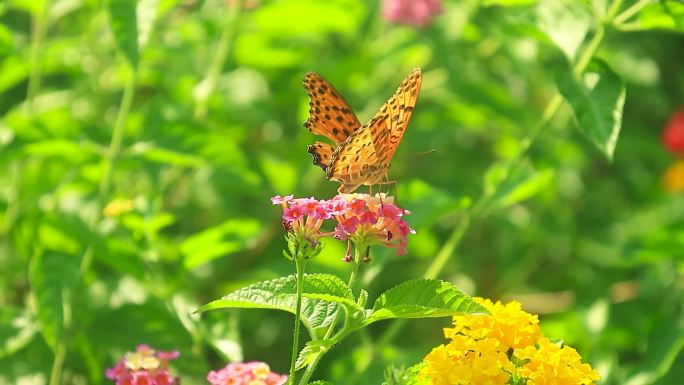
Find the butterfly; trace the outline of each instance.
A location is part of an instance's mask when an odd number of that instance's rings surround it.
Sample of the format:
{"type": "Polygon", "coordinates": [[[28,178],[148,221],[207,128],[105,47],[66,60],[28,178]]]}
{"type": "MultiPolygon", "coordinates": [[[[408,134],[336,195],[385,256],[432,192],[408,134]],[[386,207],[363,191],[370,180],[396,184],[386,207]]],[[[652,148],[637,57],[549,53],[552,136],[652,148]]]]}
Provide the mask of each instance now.
{"type": "Polygon", "coordinates": [[[327,179],[341,183],[338,193],[350,193],[362,185],[372,186],[382,182],[383,178],[387,180],[387,174],[393,156],[403,136],[412,113],[422,84],[422,73],[420,68],[416,68],[405,78],[391,98],[384,104],[370,121],[362,126],[351,108],[338,91],[325,78],[314,72],[308,73],[304,78],[303,83],[310,100],[309,119],[303,124],[312,132],[334,141],[336,148],[325,142],[318,141],[307,147],[307,151],[312,155],[314,164],[323,169],[327,179]]]}

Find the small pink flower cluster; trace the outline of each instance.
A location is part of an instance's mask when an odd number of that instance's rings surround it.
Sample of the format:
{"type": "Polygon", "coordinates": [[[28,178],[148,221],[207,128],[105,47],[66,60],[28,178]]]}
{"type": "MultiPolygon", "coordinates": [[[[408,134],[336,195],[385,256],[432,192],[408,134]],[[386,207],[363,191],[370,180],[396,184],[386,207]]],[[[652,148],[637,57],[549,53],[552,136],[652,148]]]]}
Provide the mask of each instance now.
{"type": "MultiPolygon", "coordinates": [[[[384,195],[372,196],[365,194],[340,194],[329,200],[317,200],[313,198],[295,198],[291,195],[284,197],[276,196],[271,199],[273,204],[280,204],[283,208],[283,222],[286,229],[296,234],[302,234],[312,242],[318,242],[318,238],[325,236],[333,236],[337,239],[351,241],[357,245],[368,246],[375,244],[381,244],[395,249],[398,255],[406,253],[407,235],[415,233],[401,217],[409,212],[398,207],[393,202],[393,198],[384,195]],[[333,232],[325,233],[320,231],[322,225],[326,219],[334,219],[337,223],[333,232]]],[[[345,260],[351,261],[349,251],[345,260]]]]}
{"type": "Polygon", "coordinates": [[[418,27],[425,27],[430,23],[434,15],[439,14],[442,10],[441,0],[383,0],[383,16],[387,21],[395,23],[401,23],[418,27]]]}
{"type": "Polygon", "coordinates": [[[111,380],[115,380],[117,385],[173,385],[177,383],[168,370],[168,361],[175,359],[180,355],[178,351],[165,352],[163,351],[156,351],[148,346],[143,344],[138,346],[135,352],[129,352],[112,368],[108,368],[105,372],[106,377],[111,380]]]}
{"type": "Polygon", "coordinates": [[[207,379],[211,385],[284,385],[288,377],[271,371],[267,363],[255,361],[244,363],[231,363],[217,371],[209,371],[207,379]]]}

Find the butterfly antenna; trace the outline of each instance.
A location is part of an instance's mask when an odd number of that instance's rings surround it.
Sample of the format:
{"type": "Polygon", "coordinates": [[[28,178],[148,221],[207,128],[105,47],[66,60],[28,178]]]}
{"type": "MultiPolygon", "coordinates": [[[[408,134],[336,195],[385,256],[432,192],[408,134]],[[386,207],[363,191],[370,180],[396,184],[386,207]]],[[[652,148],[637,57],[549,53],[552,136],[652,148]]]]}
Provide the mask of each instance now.
{"type": "Polygon", "coordinates": [[[417,156],[430,155],[436,153],[436,149],[433,148],[428,150],[420,152],[408,154],[410,156],[417,156]]]}

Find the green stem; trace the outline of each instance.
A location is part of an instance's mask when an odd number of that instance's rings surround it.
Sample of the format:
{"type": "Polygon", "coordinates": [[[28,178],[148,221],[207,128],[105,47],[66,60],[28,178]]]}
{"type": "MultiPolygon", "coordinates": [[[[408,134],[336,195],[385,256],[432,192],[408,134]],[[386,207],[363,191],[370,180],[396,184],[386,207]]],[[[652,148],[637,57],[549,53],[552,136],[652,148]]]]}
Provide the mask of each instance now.
{"type": "Polygon", "coordinates": [[[458,245],[469,226],[471,221],[471,217],[469,213],[466,212],[452,232],[447,240],[423,275],[423,278],[432,279],[436,278],[440,273],[458,245]]]}
{"type": "Polygon", "coordinates": [[[598,24],[597,29],[588,45],[586,47],[582,55],[575,65],[573,69],[575,74],[579,75],[585,69],[588,64],[598,48],[604,36],[604,29],[603,24],[598,24]]]}
{"type": "Polygon", "coordinates": [[[362,251],[368,246],[362,245],[358,245],[355,249],[355,256],[353,261],[353,265],[349,280],[348,285],[353,291],[353,287],[355,284],[357,279],[361,261],[362,259],[362,251]]]}
{"type": "Polygon", "coordinates": [[[613,19],[615,15],[619,10],[622,4],[623,0],[615,0],[610,4],[606,13],[607,18],[608,20],[613,19]]]}
{"type": "Polygon", "coordinates": [[[639,12],[645,6],[653,2],[650,0],[639,0],[624,11],[618,15],[613,19],[614,24],[618,25],[623,23],[639,12]]]}
{"type": "Polygon", "coordinates": [[[27,89],[27,106],[29,111],[34,112],[35,110],[34,101],[40,89],[42,80],[42,69],[40,63],[42,47],[47,28],[46,17],[46,10],[49,2],[45,1],[42,7],[32,20],[32,25],[33,29],[30,55],[30,70],[27,89]]]}
{"type": "Polygon", "coordinates": [[[58,343],[55,353],[55,357],[51,371],[49,385],[57,385],[61,384],[62,370],[66,356],[67,349],[66,348],[66,341],[62,338],[58,343]]]}
{"type": "Polygon", "coordinates": [[[220,39],[214,56],[203,80],[199,83],[198,88],[197,101],[195,107],[194,114],[195,118],[200,119],[206,115],[208,101],[218,82],[219,76],[224,66],[231,48],[231,44],[235,37],[237,32],[237,21],[242,11],[243,5],[243,0],[238,0],[230,9],[228,16],[226,18],[222,34],[220,39]]]}
{"type": "MultiPolygon", "coordinates": [[[[358,278],[358,273],[363,256],[361,250],[363,250],[367,247],[363,245],[356,245],[352,271],[347,285],[352,288],[358,278]]],[[[327,352],[326,348],[322,351],[318,352],[312,361],[308,366],[300,380],[299,385],[307,385],[310,378],[322,357],[327,352]]],[[[328,339],[335,328],[338,318],[336,317],[329,327],[325,335],[324,339],[328,339]]],[[[343,331],[343,335],[336,336],[337,339],[341,340],[345,335],[343,331]]]]}
{"type": "Polygon", "coordinates": [[[104,205],[109,195],[113,178],[114,165],[119,155],[120,151],[126,124],[134,96],[137,83],[137,72],[134,68],[126,83],[117,115],[108,151],[106,157],[103,174],[99,189],[100,204],[104,205]]]}
{"type": "Polygon", "coordinates": [[[290,384],[295,384],[296,367],[296,363],[299,347],[299,339],[301,319],[301,309],[303,286],[303,282],[305,266],[305,259],[301,258],[297,255],[295,256],[296,274],[296,298],[295,319],[293,341],[289,381],[290,384]]]}

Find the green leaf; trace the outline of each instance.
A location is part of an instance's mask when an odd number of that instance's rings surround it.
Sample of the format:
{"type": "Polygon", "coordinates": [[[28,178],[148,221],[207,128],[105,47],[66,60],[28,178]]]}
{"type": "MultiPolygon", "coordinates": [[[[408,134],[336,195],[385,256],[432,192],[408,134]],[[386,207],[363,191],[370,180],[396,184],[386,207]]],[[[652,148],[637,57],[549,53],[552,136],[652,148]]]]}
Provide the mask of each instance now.
{"type": "Polygon", "coordinates": [[[136,0],[109,0],[108,7],[110,18],[110,22],[117,45],[132,66],[137,67],[139,58],[138,47],[138,32],[136,10],[136,0]]]}
{"type": "MultiPolygon", "coordinates": [[[[355,303],[351,290],[344,282],[334,275],[324,274],[309,274],[304,276],[302,307],[302,321],[312,335],[316,329],[327,327],[335,318],[339,309],[339,304],[359,310],[355,303]]],[[[296,276],[292,276],[256,283],[231,293],[218,300],[213,301],[201,307],[197,312],[223,308],[247,308],[283,310],[294,314],[296,302],[296,276]]]]}
{"type": "Polygon", "coordinates": [[[35,335],[39,330],[39,326],[35,321],[31,315],[31,310],[16,308],[6,305],[0,308],[0,359],[14,354],[18,351],[26,347],[33,339],[35,335]]]}
{"type": "Polygon", "coordinates": [[[184,263],[185,267],[192,269],[215,259],[244,250],[249,246],[251,240],[253,239],[260,233],[262,226],[258,221],[248,218],[233,218],[217,226],[210,228],[192,236],[185,240],[180,246],[181,252],[184,256],[184,263]]]}
{"type": "Polygon", "coordinates": [[[139,143],[132,147],[132,152],[151,162],[166,165],[195,168],[203,166],[207,163],[201,158],[196,156],[162,148],[152,146],[145,143],[139,143]]]}
{"type": "Polygon", "coordinates": [[[587,74],[586,80],[595,80],[593,87],[589,87],[569,70],[557,71],[555,75],[557,87],[574,112],[583,134],[611,161],[621,127],[622,116],[626,93],[622,80],[605,64],[601,62],[594,62],[587,74]]]}
{"type": "Polygon", "coordinates": [[[54,350],[62,336],[64,328],[64,319],[65,305],[69,300],[73,286],[78,274],[79,262],[78,258],[67,254],[52,252],[36,255],[30,263],[29,272],[29,278],[32,292],[36,305],[37,319],[42,333],[48,345],[54,350]]]}
{"type": "Polygon", "coordinates": [[[159,5],[159,0],[139,0],[136,11],[138,30],[139,30],[138,39],[138,43],[141,48],[145,47],[147,44],[152,31],[153,26],[157,16],[159,5]]]}
{"type": "Polygon", "coordinates": [[[60,139],[51,139],[26,144],[23,149],[24,153],[30,156],[43,156],[47,157],[52,156],[61,157],[75,163],[85,163],[94,159],[97,155],[93,147],[86,144],[68,140],[60,139]]]}
{"type": "Polygon", "coordinates": [[[553,178],[553,170],[536,171],[529,166],[525,166],[519,167],[511,171],[511,166],[506,163],[497,163],[488,170],[485,176],[485,194],[489,196],[487,207],[491,209],[499,209],[507,207],[530,198],[540,192],[553,178]]]}
{"type": "Polygon", "coordinates": [[[316,380],[318,381],[310,382],[309,385],[333,385],[333,383],[329,381],[320,380],[316,380]]]}
{"type": "Polygon", "coordinates": [[[487,309],[477,303],[469,296],[463,293],[450,283],[439,280],[417,279],[405,282],[390,289],[381,295],[376,301],[371,313],[364,321],[365,325],[381,320],[396,318],[420,318],[449,316],[457,314],[488,314],[487,309]]]}
{"type": "Polygon", "coordinates": [[[684,32],[684,5],[681,1],[665,0],[646,5],[639,13],[639,23],[641,28],[646,29],[659,29],[672,30],[678,32],[684,32]]]}
{"type": "Polygon", "coordinates": [[[296,364],[296,369],[298,370],[303,368],[308,365],[315,360],[316,356],[324,352],[331,347],[334,341],[330,340],[314,340],[308,342],[305,346],[300,352],[297,359],[296,364]]]}
{"type": "Polygon", "coordinates": [[[585,5],[580,2],[572,1],[544,0],[537,5],[536,11],[537,15],[537,26],[572,62],[575,58],[578,50],[585,38],[590,26],[592,18],[585,5]]]}

